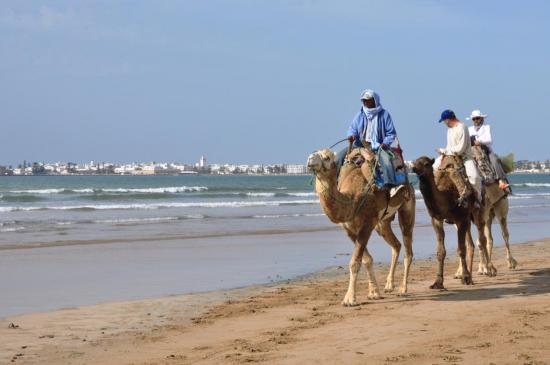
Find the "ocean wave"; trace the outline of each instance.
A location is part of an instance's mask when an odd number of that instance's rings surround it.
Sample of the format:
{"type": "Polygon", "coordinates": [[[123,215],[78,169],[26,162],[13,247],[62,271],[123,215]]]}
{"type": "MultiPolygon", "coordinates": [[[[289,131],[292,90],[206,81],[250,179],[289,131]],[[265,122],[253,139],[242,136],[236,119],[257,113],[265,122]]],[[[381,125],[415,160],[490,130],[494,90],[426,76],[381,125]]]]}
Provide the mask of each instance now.
{"type": "Polygon", "coordinates": [[[58,188],[26,190],[15,190],[9,191],[9,193],[16,194],[55,194],[88,193],[131,193],[174,193],[195,192],[199,192],[208,190],[208,187],[202,186],[180,186],[178,187],[168,187],[146,188],[82,188],[78,189],[68,188],[58,188]]]}
{"type": "Polygon", "coordinates": [[[9,193],[18,194],[56,194],[61,193],[67,189],[61,188],[52,188],[50,189],[46,189],[26,190],[17,190],[9,191],[9,193]]]}
{"type": "Polygon", "coordinates": [[[307,197],[311,196],[312,197],[318,195],[314,192],[306,192],[302,193],[283,193],[286,194],[288,196],[303,197],[307,197]]]}
{"type": "Polygon", "coordinates": [[[173,194],[169,193],[120,193],[116,194],[108,193],[95,193],[97,194],[85,195],[81,195],[77,198],[85,200],[102,201],[125,200],[130,200],[134,199],[139,200],[143,200],[152,199],[150,200],[159,199],[167,199],[173,197],[173,194]]]}
{"type": "Polygon", "coordinates": [[[550,187],[550,183],[531,183],[527,182],[528,183],[515,183],[511,185],[514,187],[550,187]]]}
{"type": "Polygon", "coordinates": [[[323,216],[326,214],[320,213],[308,213],[300,214],[302,213],[298,213],[294,214],[285,214],[259,215],[255,215],[251,217],[253,218],[266,219],[283,218],[304,217],[316,217],[323,216]]]}
{"type": "Polygon", "coordinates": [[[11,202],[32,202],[41,201],[45,199],[39,196],[24,194],[26,195],[20,194],[16,194],[18,195],[0,195],[0,201],[11,202]]]}
{"type": "Polygon", "coordinates": [[[538,198],[547,199],[550,197],[550,193],[531,193],[533,194],[525,193],[513,193],[513,195],[507,197],[511,200],[528,199],[533,199],[538,198]]]}
{"type": "Polygon", "coordinates": [[[21,226],[19,227],[14,227],[4,228],[0,228],[0,232],[4,233],[11,232],[16,232],[21,231],[26,229],[25,227],[21,226]]]}
{"type": "Polygon", "coordinates": [[[531,208],[550,208],[550,204],[535,204],[533,205],[512,205],[508,208],[512,209],[531,208]]]}
{"type": "Polygon", "coordinates": [[[271,206],[297,205],[310,204],[317,204],[319,200],[281,200],[277,201],[242,201],[220,202],[200,202],[178,203],[137,204],[113,204],[91,205],[48,206],[20,207],[0,207],[0,212],[25,211],[50,210],[63,210],[82,211],[105,210],[145,210],[169,208],[235,208],[248,207],[271,206]]]}
{"type": "Polygon", "coordinates": [[[246,193],[243,194],[250,197],[273,197],[277,194],[276,193],[266,192],[248,192],[246,193]]]}
{"type": "Polygon", "coordinates": [[[105,188],[101,189],[102,192],[113,193],[172,193],[195,192],[199,192],[208,190],[208,187],[200,186],[181,186],[179,187],[171,187],[149,188],[119,188],[111,189],[105,188]]]}
{"type": "MultiPolygon", "coordinates": [[[[115,219],[107,219],[93,220],[92,223],[99,223],[103,224],[107,223],[107,224],[111,223],[116,224],[125,224],[148,223],[154,223],[172,221],[176,221],[182,219],[182,217],[174,217],[161,217],[141,218],[137,218],[115,219]]],[[[192,218],[199,219],[203,217],[200,215],[193,215],[195,216],[192,218]]],[[[190,215],[187,219],[191,219],[190,215]]]]}
{"type": "MultiPolygon", "coordinates": [[[[93,193],[97,191],[91,188],[85,188],[83,189],[64,189],[64,192],[85,193],[93,193]]],[[[100,188],[99,190],[101,190],[100,188]]]]}

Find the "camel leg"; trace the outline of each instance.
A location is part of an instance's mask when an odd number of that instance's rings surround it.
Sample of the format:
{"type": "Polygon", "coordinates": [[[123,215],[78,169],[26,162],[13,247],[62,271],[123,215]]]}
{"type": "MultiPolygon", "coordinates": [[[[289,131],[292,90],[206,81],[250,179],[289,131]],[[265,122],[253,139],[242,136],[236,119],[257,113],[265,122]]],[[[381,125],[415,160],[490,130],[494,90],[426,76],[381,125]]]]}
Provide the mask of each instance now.
{"type": "Polygon", "coordinates": [[[496,268],[492,264],[489,258],[488,252],[486,232],[485,227],[486,223],[485,219],[486,215],[481,212],[476,212],[478,213],[474,213],[474,222],[478,231],[477,244],[480,251],[480,264],[478,272],[479,274],[492,276],[496,275],[496,268]]]}
{"type": "MultiPolygon", "coordinates": [[[[471,233],[471,229],[468,229],[466,233],[466,241],[467,245],[466,249],[467,265],[469,273],[472,274],[473,267],[473,263],[475,247],[471,233]]],[[[456,279],[461,279],[463,274],[462,266],[459,258],[458,263],[458,267],[454,277],[456,279]]]]}
{"type": "Polygon", "coordinates": [[[493,218],[493,214],[491,213],[488,220],[485,221],[483,226],[484,232],[486,239],[487,261],[487,274],[490,276],[494,276],[496,273],[496,269],[492,263],[492,254],[494,242],[491,227],[493,218]]]}
{"type": "Polygon", "coordinates": [[[368,280],[369,290],[368,299],[380,299],[380,295],[378,285],[375,274],[373,266],[373,259],[365,246],[365,250],[363,256],[363,263],[366,267],[368,280]]]}
{"type": "Polygon", "coordinates": [[[509,233],[507,225],[508,201],[506,200],[502,200],[496,208],[495,206],[495,212],[497,216],[505,244],[506,255],[508,263],[508,268],[512,270],[516,268],[517,262],[512,256],[510,249],[509,238],[509,233]]]}
{"type": "Polygon", "coordinates": [[[468,269],[471,275],[473,272],[473,264],[475,247],[471,233],[471,229],[472,228],[468,229],[466,234],[467,246],[468,269]]]}
{"type": "Polygon", "coordinates": [[[429,287],[432,289],[444,289],[443,281],[444,282],[443,276],[444,272],[444,263],[446,252],[444,242],[445,234],[443,225],[443,221],[438,219],[432,218],[432,225],[434,228],[437,238],[437,251],[438,267],[436,281],[429,287]]]}
{"type": "Polygon", "coordinates": [[[408,279],[410,268],[412,262],[413,256],[412,244],[413,240],[413,232],[415,221],[415,205],[416,203],[413,191],[410,206],[407,205],[398,211],[399,224],[403,235],[403,242],[405,249],[405,256],[403,261],[404,267],[402,284],[400,289],[398,295],[406,295],[407,291],[408,279]]]}
{"type": "Polygon", "coordinates": [[[462,284],[469,285],[473,285],[472,279],[466,263],[466,235],[470,228],[469,218],[467,222],[462,222],[457,225],[458,230],[457,235],[458,235],[458,239],[457,256],[459,257],[462,270],[462,274],[461,278],[462,284]]]}
{"type": "Polygon", "coordinates": [[[484,254],[484,251],[480,245],[480,242],[478,238],[477,243],[477,245],[479,249],[479,255],[478,274],[481,275],[487,275],[488,271],[487,267],[487,263],[486,254],[484,254]]]}
{"type": "Polygon", "coordinates": [[[365,244],[357,242],[356,240],[354,250],[351,257],[349,265],[350,278],[347,292],[342,302],[343,306],[355,306],[357,305],[355,292],[356,286],[357,277],[360,269],[361,263],[360,261],[363,255],[365,248],[365,244]]]}
{"type": "Polygon", "coordinates": [[[392,250],[392,256],[390,268],[388,274],[384,291],[387,293],[394,291],[394,277],[397,264],[401,248],[401,244],[395,235],[391,228],[391,222],[388,220],[381,223],[376,229],[379,235],[383,237],[386,242],[391,246],[392,250]]]}

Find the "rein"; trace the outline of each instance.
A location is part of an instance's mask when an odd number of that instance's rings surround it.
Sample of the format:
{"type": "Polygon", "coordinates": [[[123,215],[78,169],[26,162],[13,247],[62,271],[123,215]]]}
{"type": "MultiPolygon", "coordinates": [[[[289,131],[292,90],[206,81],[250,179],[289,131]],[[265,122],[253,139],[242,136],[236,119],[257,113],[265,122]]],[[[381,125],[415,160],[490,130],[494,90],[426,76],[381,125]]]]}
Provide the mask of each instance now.
{"type": "MultiPolygon", "coordinates": [[[[375,161],[372,167],[372,178],[367,181],[361,193],[357,199],[344,200],[332,193],[330,188],[321,180],[317,177],[317,173],[314,173],[312,178],[309,184],[312,184],[314,179],[319,182],[323,190],[318,194],[322,194],[329,199],[333,199],[337,202],[343,204],[356,203],[352,217],[354,218],[357,214],[361,208],[363,208],[366,202],[370,192],[372,191],[375,185],[375,176],[376,168],[379,163],[379,155],[380,151],[377,152],[375,161]]],[[[341,142],[345,140],[339,141],[341,142]]]]}

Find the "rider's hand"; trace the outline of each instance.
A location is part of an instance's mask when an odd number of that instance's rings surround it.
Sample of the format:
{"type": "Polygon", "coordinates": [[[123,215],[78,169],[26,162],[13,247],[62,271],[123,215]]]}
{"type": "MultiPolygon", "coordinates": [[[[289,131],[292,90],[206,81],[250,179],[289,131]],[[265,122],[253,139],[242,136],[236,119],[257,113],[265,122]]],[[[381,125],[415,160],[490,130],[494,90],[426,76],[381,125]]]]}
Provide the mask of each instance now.
{"type": "Polygon", "coordinates": [[[352,136],[348,136],[348,138],[347,138],[349,142],[354,142],[355,138],[355,136],[351,135],[352,136]]]}
{"type": "Polygon", "coordinates": [[[385,150],[389,147],[385,144],[383,142],[381,145],[380,143],[380,148],[384,150],[385,150]]]}
{"type": "Polygon", "coordinates": [[[474,142],[475,147],[476,146],[480,146],[481,144],[481,142],[477,140],[474,142]]]}

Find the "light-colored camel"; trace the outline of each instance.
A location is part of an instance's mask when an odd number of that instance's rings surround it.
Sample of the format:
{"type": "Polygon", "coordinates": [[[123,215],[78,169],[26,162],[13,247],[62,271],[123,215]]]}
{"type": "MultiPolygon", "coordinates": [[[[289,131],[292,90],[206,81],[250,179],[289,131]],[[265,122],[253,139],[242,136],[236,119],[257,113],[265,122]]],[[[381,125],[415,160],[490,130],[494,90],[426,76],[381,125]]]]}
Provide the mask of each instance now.
{"type": "MultiPolygon", "coordinates": [[[[483,228],[484,224],[482,210],[475,207],[475,194],[469,194],[465,205],[458,205],[459,196],[458,192],[468,188],[467,184],[455,167],[454,161],[446,162],[447,158],[443,160],[439,171],[435,175],[433,167],[434,159],[424,156],[417,159],[412,166],[419,179],[419,186],[429,213],[432,219],[432,223],[437,237],[437,248],[438,268],[436,280],[430,288],[435,289],[444,289],[444,261],[446,256],[444,222],[454,223],[457,228],[458,242],[459,272],[457,272],[463,284],[469,285],[473,284],[471,275],[473,263],[474,246],[470,231],[472,219],[478,230],[478,245],[483,256],[487,258],[486,241],[483,228]],[[466,240],[468,244],[468,253],[466,249],[466,240]],[[468,257],[468,263],[466,259],[466,252],[468,257]]],[[[487,267],[487,274],[494,275],[494,267],[487,267]]],[[[484,261],[490,265],[490,259],[484,261]]]]}
{"type": "MultiPolygon", "coordinates": [[[[493,245],[493,239],[491,227],[494,219],[496,217],[500,226],[502,235],[505,243],[506,255],[509,269],[515,269],[517,265],[517,261],[512,256],[509,243],[509,233],[507,225],[507,217],[509,209],[509,204],[507,196],[498,186],[497,182],[485,186],[485,204],[487,209],[484,210],[484,232],[487,239],[487,249],[489,262],[491,262],[493,245]]],[[[478,273],[486,275],[487,273],[487,266],[482,255],[480,260],[478,273]]]]}
{"type": "Polygon", "coordinates": [[[413,256],[412,245],[412,237],[415,220],[415,205],[414,188],[409,184],[400,190],[390,199],[388,191],[376,189],[371,175],[372,155],[363,149],[354,151],[363,155],[367,161],[363,164],[362,168],[358,168],[351,164],[344,165],[339,173],[341,178],[337,179],[337,170],[335,156],[331,150],[325,149],[316,152],[309,156],[307,164],[310,171],[316,175],[315,190],[319,196],[322,209],[332,222],[340,224],[354,244],[354,248],[349,265],[350,278],[347,292],[343,300],[342,305],[351,306],[357,305],[356,296],[356,285],[357,277],[362,262],[366,267],[369,289],[368,299],[380,299],[380,294],[373,266],[373,259],[368,250],[367,245],[371,234],[374,229],[392,247],[392,260],[385,287],[386,292],[394,291],[394,275],[401,247],[401,243],[392,231],[391,223],[397,213],[405,247],[404,270],[402,284],[399,292],[400,296],[406,294],[409,271],[413,256]]]}
{"type": "MultiPolygon", "coordinates": [[[[507,217],[509,209],[509,204],[507,195],[503,190],[499,188],[498,183],[494,175],[490,176],[494,171],[491,166],[490,162],[482,148],[478,146],[473,146],[472,149],[474,159],[480,167],[480,171],[488,183],[484,185],[485,192],[484,199],[483,222],[484,220],[484,234],[487,240],[487,250],[489,261],[491,263],[493,244],[493,239],[491,227],[495,216],[499,223],[505,244],[506,255],[509,269],[515,269],[517,265],[517,261],[512,256],[509,243],[509,233],[507,225],[507,217]]],[[[489,265],[484,261],[485,259],[480,250],[480,261],[478,269],[478,274],[487,275],[489,265]]],[[[455,277],[460,277],[460,264],[455,277]]]]}

